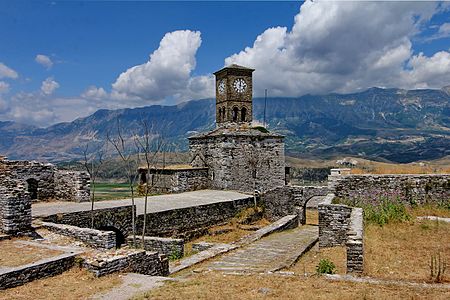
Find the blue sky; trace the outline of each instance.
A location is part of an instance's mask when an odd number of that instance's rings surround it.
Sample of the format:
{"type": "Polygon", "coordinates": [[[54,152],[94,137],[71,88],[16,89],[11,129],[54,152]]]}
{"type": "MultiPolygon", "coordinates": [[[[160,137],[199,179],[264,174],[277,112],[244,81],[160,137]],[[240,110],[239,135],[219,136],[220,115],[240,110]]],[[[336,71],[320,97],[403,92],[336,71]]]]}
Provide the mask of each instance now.
{"type": "Polygon", "coordinates": [[[100,108],[118,108],[160,104],[173,104],[188,100],[214,96],[214,81],[212,73],[227,64],[236,63],[255,68],[255,95],[259,96],[266,87],[272,96],[299,96],[307,93],[352,92],[374,86],[408,88],[438,88],[450,84],[450,2],[337,2],[316,0],[304,2],[285,1],[267,2],[237,2],[203,1],[199,2],[51,1],[0,1],[0,120],[11,120],[42,126],[85,116],[100,108]]]}

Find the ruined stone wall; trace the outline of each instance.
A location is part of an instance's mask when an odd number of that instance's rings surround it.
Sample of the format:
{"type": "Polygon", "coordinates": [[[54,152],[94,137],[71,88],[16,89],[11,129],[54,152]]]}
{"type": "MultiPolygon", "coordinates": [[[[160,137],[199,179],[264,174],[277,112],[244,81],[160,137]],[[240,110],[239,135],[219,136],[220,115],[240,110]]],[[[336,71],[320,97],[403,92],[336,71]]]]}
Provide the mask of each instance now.
{"type": "Polygon", "coordinates": [[[335,182],[335,193],[336,197],[355,203],[376,203],[383,198],[394,198],[408,204],[422,204],[429,203],[450,206],[450,174],[424,174],[422,175],[348,175],[339,177],[335,182]]]}
{"type": "Polygon", "coordinates": [[[76,253],[65,253],[58,256],[45,259],[23,266],[8,268],[3,268],[0,272],[0,290],[19,286],[37,279],[54,276],[62,273],[70,269],[74,265],[76,253]]]}
{"type": "MultiPolygon", "coordinates": [[[[4,168],[8,170],[7,175],[9,179],[13,180],[22,186],[27,190],[32,201],[55,200],[80,202],[89,201],[90,196],[89,175],[85,172],[58,170],[54,165],[46,163],[42,163],[34,161],[18,161],[0,160],[0,169],[4,168]]],[[[1,181],[0,185],[3,185],[1,181]]]]}
{"type": "MultiPolygon", "coordinates": [[[[173,256],[180,257],[184,256],[184,239],[165,238],[161,237],[156,237],[144,236],[144,249],[148,251],[153,251],[169,256],[173,256]]],[[[141,245],[142,237],[140,236],[136,236],[136,240],[137,246],[141,245]]],[[[133,244],[133,238],[128,236],[128,244],[133,244]]]]}
{"type": "Polygon", "coordinates": [[[72,171],[62,170],[55,170],[54,177],[55,189],[55,198],[59,200],[65,201],[82,202],[86,202],[90,201],[90,178],[87,172],[72,171]]]}
{"type": "Polygon", "coordinates": [[[77,227],[78,226],[59,224],[48,222],[43,222],[42,226],[50,231],[66,236],[68,236],[83,242],[87,245],[96,248],[107,249],[111,249],[116,247],[116,233],[112,231],[102,231],[94,229],[77,227]]]}
{"type": "Polygon", "coordinates": [[[350,218],[352,212],[352,208],[346,205],[330,204],[335,195],[330,194],[318,207],[319,217],[319,247],[329,247],[345,245],[347,238],[347,232],[349,228],[350,218]]]}
{"type": "MultiPolygon", "coordinates": [[[[253,196],[249,198],[226,202],[208,204],[194,207],[190,207],[152,213],[147,214],[147,222],[145,235],[149,236],[170,237],[182,238],[188,240],[206,233],[208,228],[215,225],[227,222],[243,209],[250,207],[254,205],[253,196]]],[[[142,231],[143,215],[139,215],[137,219],[137,224],[138,232],[142,231]]]]}
{"type": "Polygon", "coordinates": [[[168,259],[163,256],[161,256],[156,252],[147,252],[142,250],[126,254],[112,257],[101,261],[94,259],[92,260],[88,259],[83,262],[83,266],[98,277],[117,272],[133,272],[146,275],[161,276],[165,276],[169,275],[169,266],[168,259]]]}
{"type": "Polygon", "coordinates": [[[235,190],[245,192],[253,192],[255,188],[260,191],[266,191],[285,184],[285,158],[283,137],[277,136],[269,136],[249,134],[241,133],[243,134],[229,134],[210,136],[206,136],[199,138],[190,138],[190,150],[194,158],[193,165],[196,167],[209,167],[209,186],[214,189],[224,189],[235,190]]]}
{"type": "Polygon", "coordinates": [[[31,200],[24,184],[18,180],[14,180],[10,177],[6,170],[1,170],[3,171],[0,175],[0,231],[7,234],[16,235],[29,232],[32,230],[31,200]]]}
{"type": "Polygon", "coordinates": [[[347,273],[362,273],[364,268],[364,245],[363,241],[364,233],[363,210],[362,208],[353,208],[351,213],[349,229],[347,233],[346,249],[347,259],[347,273]]]}
{"type": "Polygon", "coordinates": [[[334,198],[334,194],[328,194],[323,201],[318,207],[319,213],[319,247],[347,246],[346,247],[347,273],[354,273],[361,274],[364,269],[364,220],[363,209],[339,204],[331,204],[334,198]]]}
{"type": "Polygon", "coordinates": [[[149,182],[153,184],[153,191],[161,193],[179,193],[183,192],[199,190],[208,188],[208,168],[192,168],[194,169],[172,170],[164,170],[156,171],[155,174],[151,174],[150,177],[149,182]]]}
{"type": "MultiPolygon", "coordinates": [[[[123,206],[111,208],[99,209],[94,210],[94,229],[109,230],[108,227],[113,227],[121,232],[125,237],[132,233],[132,205],[127,206],[123,206]]],[[[43,221],[48,222],[70,225],[85,228],[91,228],[91,215],[90,211],[84,211],[82,212],[77,212],[57,214],[47,216],[43,218],[43,221]]]]}

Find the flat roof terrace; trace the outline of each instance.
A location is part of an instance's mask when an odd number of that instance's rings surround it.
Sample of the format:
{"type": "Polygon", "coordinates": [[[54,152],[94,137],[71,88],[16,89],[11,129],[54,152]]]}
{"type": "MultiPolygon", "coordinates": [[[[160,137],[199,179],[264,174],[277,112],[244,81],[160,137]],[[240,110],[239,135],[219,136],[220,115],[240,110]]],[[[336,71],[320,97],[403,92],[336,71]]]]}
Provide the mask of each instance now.
{"type": "MultiPolygon", "coordinates": [[[[148,196],[147,212],[151,213],[189,207],[193,207],[215,203],[227,202],[250,198],[253,196],[233,191],[213,190],[200,190],[189,192],[152,196],[148,196]]],[[[92,203],[88,202],[79,203],[71,202],[47,202],[43,203],[32,203],[32,217],[43,217],[60,213],[68,213],[75,212],[90,211],[92,203]]],[[[118,200],[99,201],[94,203],[94,209],[100,209],[118,207],[131,205],[131,199],[122,199],[118,200]]],[[[135,198],[136,209],[137,215],[143,215],[144,211],[144,197],[135,198]]]]}

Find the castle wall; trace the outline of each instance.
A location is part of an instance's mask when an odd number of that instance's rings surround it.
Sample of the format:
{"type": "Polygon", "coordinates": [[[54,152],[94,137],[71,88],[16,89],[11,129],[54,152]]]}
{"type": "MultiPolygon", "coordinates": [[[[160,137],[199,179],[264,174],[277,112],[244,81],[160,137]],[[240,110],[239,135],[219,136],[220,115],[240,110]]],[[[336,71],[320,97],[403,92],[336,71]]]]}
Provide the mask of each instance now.
{"type": "MultiPolygon", "coordinates": [[[[150,178],[146,180],[152,188],[152,192],[167,193],[178,193],[206,189],[208,186],[208,168],[193,168],[191,169],[161,169],[151,170],[150,178]]],[[[146,170],[140,170],[141,174],[141,185],[146,183],[142,180],[143,176],[147,177],[146,170]]]]}
{"type": "Polygon", "coordinates": [[[195,159],[193,162],[193,167],[209,167],[208,177],[209,187],[213,189],[225,189],[234,190],[251,193],[256,189],[263,192],[285,184],[285,158],[283,137],[279,136],[269,136],[242,133],[238,135],[229,134],[208,136],[204,136],[200,138],[190,138],[190,149],[191,153],[195,159]]]}
{"type": "Polygon", "coordinates": [[[450,174],[432,174],[410,175],[403,175],[356,175],[334,176],[337,178],[333,181],[336,197],[355,203],[359,202],[366,203],[376,203],[384,198],[392,198],[397,199],[407,204],[423,204],[427,203],[450,206],[450,174]]]}

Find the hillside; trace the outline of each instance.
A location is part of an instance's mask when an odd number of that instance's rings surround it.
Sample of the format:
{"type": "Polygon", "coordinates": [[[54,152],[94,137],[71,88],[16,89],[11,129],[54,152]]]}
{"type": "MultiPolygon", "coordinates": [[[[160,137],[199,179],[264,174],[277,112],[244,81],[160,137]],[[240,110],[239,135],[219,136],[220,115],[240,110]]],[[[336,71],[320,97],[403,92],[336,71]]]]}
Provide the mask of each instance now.
{"type": "MultiPolygon", "coordinates": [[[[450,155],[450,96],[448,89],[436,90],[409,90],[372,88],[364,92],[348,94],[308,95],[297,98],[268,98],[266,113],[267,126],[270,130],[286,135],[286,150],[290,155],[305,158],[328,158],[340,155],[350,155],[384,161],[405,162],[434,159],[450,155]]],[[[16,159],[37,159],[53,161],[60,161],[80,158],[86,143],[90,141],[101,142],[107,133],[116,130],[118,118],[127,135],[142,134],[141,120],[145,119],[152,125],[153,131],[162,134],[170,144],[169,151],[182,151],[187,149],[186,137],[195,132],[205,131],[214,128],[214,99],[208,99],[191,101],[174,106],[151,106],[131,109],[111,110],[100,110],[89,116],[69,123],[61,123],[43,129],[11,122],[0,122],[0,153],[16,159]]],[[[263,121],[264,99],[256,98],[254,102],[254,118],[259,121],[263,121]]]]}

